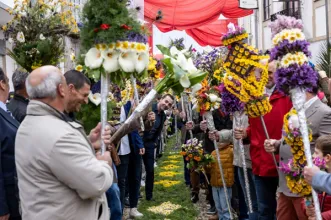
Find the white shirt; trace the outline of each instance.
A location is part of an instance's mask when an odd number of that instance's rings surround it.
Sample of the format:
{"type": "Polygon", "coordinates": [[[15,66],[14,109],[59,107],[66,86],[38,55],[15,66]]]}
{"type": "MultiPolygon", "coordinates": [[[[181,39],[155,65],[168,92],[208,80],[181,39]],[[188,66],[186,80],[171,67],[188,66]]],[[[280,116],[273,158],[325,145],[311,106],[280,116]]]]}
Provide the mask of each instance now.
{"type": "Polygon", "coordinates": [[[265,87],[265,93],[266,94],[270,97],[274,91],[276,86],[275,84],[271,89],[267,89],[269,88],[265,87]]]}
{"type": "MultiPolygon", "coordinates": [[[[126,155],[130,153],[131,152],[130,147],[129,139],[128,135],[125,135],[121,140],[121,144],[119,150],[118,155],[126,155]]],[[[121,108],[120,118],[120,122],[124,122],[126,119],[127,118],[125,112],[123,105],[121,108]]]]}
{"type": "Polygon", "coordinates": [[[7,112],[7,108],[5,103],[4,105],[4,103],[0,101],[0,108],[7,112]]]}
{"type": "Polygon", "coordinates": [[[304,109],[307,110],[315,101],[319,99],[316,95],[315,97],[311,98],[310,100],[306,101],[304,105],[304,109]]]}

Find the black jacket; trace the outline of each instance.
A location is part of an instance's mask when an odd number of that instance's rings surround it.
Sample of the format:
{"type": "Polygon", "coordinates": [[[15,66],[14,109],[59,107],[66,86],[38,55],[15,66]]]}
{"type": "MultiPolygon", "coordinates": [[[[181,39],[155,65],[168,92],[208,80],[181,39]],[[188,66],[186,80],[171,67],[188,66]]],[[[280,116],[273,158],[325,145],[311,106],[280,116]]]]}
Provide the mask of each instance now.
{"type": "Polygon", "coordinates": [[[27,105],[28,107],[29,100],[20,95],[16,94],[15,93],[13,98],[12,98],[7,106],[8,110],[10,111],[17,121],[21,123],[24,119],[26,115],[27,105]]]}
{"type": "Polygon", "coordinates": [[[11,218],[20,219],[19,206],[19,199],[18,192],[17,177],[15,161],[15,140],[17,131],[19,124],[9,113],[0,108],[0,216],[5,215],[9,213],[11,218]]]}
{"type": "MultiPolygon", "coordinates": [[[[212,113],[214,121],[215,127],[218,131],[225,129],[232,129],[233,124],[231,119],[229,115],[225,115],[222,111],[218,109],[219,110],[214,110],[212,113]]],[[[213,142],[209,139],[208,134],[209,130],[207,130],[206,133],[204,133],[203,144],[205,152],[211,154],[213,150],[215,150],[213,142]]],[[[193,130],[194,135],[195,134],[199,133],[203,133],[203,132],[200,128],[200,126],[196,124],[196,125],[193,130]]]]}

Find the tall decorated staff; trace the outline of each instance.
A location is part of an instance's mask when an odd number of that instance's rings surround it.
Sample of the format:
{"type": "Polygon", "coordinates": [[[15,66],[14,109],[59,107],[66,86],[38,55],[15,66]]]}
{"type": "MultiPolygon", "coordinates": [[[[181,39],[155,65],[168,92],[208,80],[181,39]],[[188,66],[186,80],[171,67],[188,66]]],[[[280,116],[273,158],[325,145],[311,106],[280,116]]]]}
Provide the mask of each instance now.
{"type": "Polygon", "coordinates": [[[316,193],[305,181],[302,176],[302,169],[305,165],[312,166],[313,164],[310,146],[311,132],[308,127],[305,112],[304,105],[306,101],[306,96],[305,92],[317,86],[317,74],[309,64],[308,59],[311,54],[308,49],[309,44],[306,40],[302,30],[303,26],[302,21],[292,17],[282,16],[278,15],[276,21],[270,24],[273,38],[272,41],[274,47],[271,51],[271,60],[278,60],[278,68],[276,72],[276,85],[278,90],[290,95],[293,103],[294,109],[289,112],[284,118],[284,125],[285,141],[291,146],[293,155],[293,160],[289,162],[290,167],[295,171],[294,175],[286,177],[289,188],[292,192],[305,196],[307,198],[312,197],[314,204],[317,219],[322,219],[320,209],[318,197],[316,193]]]}
{"type": "Polygon", "coordinates": [[[178,50],[174,46],[169,49],[163,46],[158,45],[158,47],[164,55],[166,57],[162,61],[163,66],[165,74],[164,78],[158,82],[156,86],[148,93],[142,101],[135,109],[130,116],[125,122],[116,132],[111,138],[111,142],[115,142],[130,131],[130,127],[134,121],[148,111],[148,107],[158,94],[161,94],[170,89],[176,94],[181,94],[185,88],[189,88],[193,86],[202,81],[205,77],[207,73],[198,69],[194,66],[193,61],[191,57],[186,57],[183,52],[178,50]]]}
{"type": "Polygon", "coordinates": [[[75,19],[73,15],[77,6],[70,2],[59,0],[46,0],[32,1],[27,0],[23,1],[16,1],[13,9],[8,10],[13,17],[14,18],[2,27],[6,39],[12,47],[7,49],[7,54],[20,66],[30,72],[39,67],[46,65],[59,65],[64,57],[64,37],[77,37],[79,30],[75,19]]]}
{"type": "MultiPolygon", "coordinates": [[[[82,55],[82,70],[86,72],[88,76],[96,81],[101,80],[101,122],[103,129],[107,123],[107,100],[109,89],[109,81],[119,85],[124,85],[125,79],[138,78],[144,77],[147,73],[147,69],[149,61],[149,47],[147,43],[145,28],[138,20],[135,12],[126,8],[127,1],[107,0],[90,0],[84,5],[82,17],[81,39],[82,51],[87,53],[82,55]]],[[[134,79],[133,81],[135,94],[135,100],[137,103],[137,92],[134,79]]],[[[102,141],[101,153],[105,152],[105,146],[102,141]]]]}
{"type": "MultiPolygon", "coordinates": [[[[269,57],[261,55],[257,49],[245,43],[248,36],[247,32],[242,28],[229,24],[229,31],[222,39],[224,45],[228,46],[229,52],[224,64],[225,73],[224,82],[220,87],[223,102],[222,105],[226,112],[231,112],[234,116],[235,122],[235,126],[242,128],[245,114],[252,118],[260,117],[266,137],[269,138],[269,136],[265,125],[263,116],[271,111],[272,108],[269,102],[269,97],[264,95],[265,86],[268,81],[268,67],[267,62],[261,62],[269,57]]],[[[245,152],[242,140],[239,140],[240,155],[243,162],[243,166],[245,182],[245,187],[247,194],[249,213],[253,212],[251,199],[250,196],[247,168],[245,161],[245,152]]],[[[278,167],[275,155],[273,155],[274,162],[277,168],[278,167]]]]}
{"type": "MultiPolygon", "coordinates": [[[[221,52],[221,48],[217,48],[212,51],[206,54],[201,55],[197,60],[196,65],[204,69],[209,73],[207,77],[202,81],[200,88],[195,94],[196,102],[196,109],[200,114],[207,122],[208,131],[212,132],[216,131],[216,130],[212,113],[215,110],[219,109],[221,105],[220,90],[219,92],[218,86],[222,77],[221,71],[222,63],[217,63],[222,60],[220,60],[221,52]]],[[[233,213],[232,215],[231,205],[229,201],[229,196],[227,188],[221,159],[220,158],[220,153],[218,147],[217,141],[215,139],[213,142],[215,150],[217,157],[217,161],[223,184],[228,210],[230,214],[230,218],[233,219],[233,213]]]]}

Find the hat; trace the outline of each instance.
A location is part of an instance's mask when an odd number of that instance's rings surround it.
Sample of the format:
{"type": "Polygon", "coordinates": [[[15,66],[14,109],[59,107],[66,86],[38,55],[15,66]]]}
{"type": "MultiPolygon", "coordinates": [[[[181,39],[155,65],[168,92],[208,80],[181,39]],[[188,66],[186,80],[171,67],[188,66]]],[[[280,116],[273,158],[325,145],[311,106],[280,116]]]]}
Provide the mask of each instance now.
{"type": "Polygon", "coordinates": [[[232,143],[232,130],[222,129],[224,130],[219,131],[219,142],[222,143],[232,143]]]}

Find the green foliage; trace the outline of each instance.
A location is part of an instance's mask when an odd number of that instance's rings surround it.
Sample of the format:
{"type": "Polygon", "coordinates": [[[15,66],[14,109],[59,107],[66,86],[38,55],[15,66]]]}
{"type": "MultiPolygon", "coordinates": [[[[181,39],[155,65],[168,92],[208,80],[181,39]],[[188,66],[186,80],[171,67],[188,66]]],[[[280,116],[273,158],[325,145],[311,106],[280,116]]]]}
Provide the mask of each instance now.
{"type": "MultiPolygon", "coordinates": [[[[175,145],[175,136],[168,140],[166,147],[165,152],[162,157],[158,161],[158,166],[155,170],[155,182],[162,180],[180,181],[182,183],[165,188],[162,184],[154,185],[153,197],[154,201],[147,201],[144,199],[140,200],[138,210],[144,214],[143,219],[154,220],[161,220],[165,219],[178,220],[191,220],[196,219],[199,213],[197,209],[194,204],[190,200],[190,192],[189,188],[185,186],[183,172],[184,163],[182,158],[177,158],[178,164],[172,164],[179,167],[174,169],[170,171],[172,171],[180,174],[173,177],[163,177],[158,174],[166,171],[161,167],[168,165],[170,160],[175,160],[166,158],[171,155],[179,155],[179,152],[171,152],[171,150],[175,145]],[[154,213],[147,210],[152,206],[158,206],[164,202],[168,201],[172,202],[170,203],[181,205],[181,208],[176,210],[168,216],[163,215],[154,213]]],[[[146,191],[142,190],[141,192],[142,194],[146,191]]]]}
{"type": "Polygon", "coordinates": [[[331,55],[330,57],[331,51],[328,52],[329,49],[330,51],[331,45],[329,42],[329,46],[328,48],[328,43],[325,41],[321,46],[319,53],[317,57],[317,64],[319,67],[319,69],[325,71],[330,78],[331,76],[329,74],[331,62],[331,55]]]}
{"type": "Polygon", "coordinates": [[[18,64],[29,72],[43,65],[57,65],[63,57],[64,51],[63,36],[71,36],[78,33],[78,29],[76,21],[72,14],[76,7],[72,4],[65,1],[53,0],[51,2],[47,0],[39,0],[33,4],[28,1],[16,1],[13,10],[9,10],[9,13],[13,15],[13,19],[1,28],[4,30],[5,38],[13,43],[13,49],[11,50],[7,49],[7,54],[18,63],[18,64]],[[65,9],[59,10],[62,7],[66,7],[65,9]]]}
{"type": "MultiPolygon", "coordinates": [[[[90,102],[88,104],[84,105],[82,105],[80,112],[79,111],[76,115],[76,118],[82,123],[85,130],[87,134],[91,131],[90,130],[94,128],[100,121],[101,116],[100,113],[101,112],[100,107],[101,105],[96,106],[96,105],[90,102]]],[[[107,103],[108,113],[108,121],[112,120],[113,110],[116,106],[116,103],[110,102],[107,103]]]]}
{"type": "Polygon", "coordinates": [[[132,17],[129,12],[126,6],[127,1],[111,0],[89,0],[85,5],[83,11],[83,27],[81,30],[81,40],[83,48],[88,49],[92,47],[97,43],[103,43],[107,44],[115,42],[119,40],[126,39],[128,32],[142,33],[141,24],[132,17]],[[103,24],[109,25],[109,28],[105,30],[101,28],[102,23],[103,24]],[[123,25],[126,25],[127,28],[124,28],[123,25]]]}

